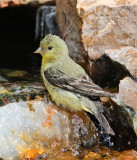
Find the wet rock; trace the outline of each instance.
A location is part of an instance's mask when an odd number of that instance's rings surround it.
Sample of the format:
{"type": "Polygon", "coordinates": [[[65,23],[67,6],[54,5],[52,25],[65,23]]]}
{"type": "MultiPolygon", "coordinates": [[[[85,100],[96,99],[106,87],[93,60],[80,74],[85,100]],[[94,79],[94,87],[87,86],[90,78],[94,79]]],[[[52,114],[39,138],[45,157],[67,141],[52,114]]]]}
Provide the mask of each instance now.
{"type": "Polygon", "coordinates": [[[13,159],[19,159],[28,158],[33,159],[36,157],[46,155],[46,157],[54,157],[55,153],[61,151],[65,153],[64,151],[71,151],[71,154],[74,154],[74,156],[80,156],[80,146],[84,135],[88,133],[88,128],[92,125],[87,123],[84,124],[82,119],[77,116],[77,121],[78,125],[72,127],[71,124],[75,121],[74,117],[70,118],[70,115],[66,112],[59,110],[55,108],[51,105],[47,103],[40,101],[29,101],[27,102],[11,103],[0,108],[0,113],[1,119],[0,117],[1,125],[0,129],[1,131],[0,138],[1,136],[0,145],[0,157],[6,159],[10,158],[13,159]],[[6,147],[8,143],[8,148],[6,147]],[[30,108],[31,105],[31,110],[30,108]]]}
{"type": "Polygon", "coordinates": [[[1,129],[0,135],[1,139],[0,146],[0,157],[4,159],[15,159],[28,158],[30,159],[43,154],[43,153],[47,154],[45,149],[50,150],[51,150],[50,145],[54,145],[58,141],[62,142],[62,146],[65,141],[65,147],[69,146],[68,145],[69,124],[69,120],[67,116],[67,115],[64,114],[57,111],[50,107],[46,103],[38,101],[30,101],[28,102],[11,103],[7,105],[0,108],[0,118],[1,124],[0,131],[1,129]],[[34,110],[30,110],[30,106],[31,104],[31,108],[34,110]],[[48,146],[46,147],[44,149],[44,146],[48,146]]]}
{"type": "Polygon", "coordinates": [[[130,107],[125,104],[124,105],[123,99],[122,101],[118,95],[117,98],[113,98],[109,100],[108,103],[105,104],[109,111],[109,115],[108,113],[105,113],[105,115],[109,121],[110,118],[110,124],[115,133],[115,136],[106,136],[102,135],[101,138],[102,143],[112,149],[119,150],[123,150],[131,148],[136,148],[137,143],[136,139],[137,141],[134,119],[136,116],[136,112],[130,107]],[[113,102],[112,100],[113,99],[113,102]]]}
{"type": "Polygon", "coordinates": [[[2,106],[10,103],[17,102],[32,100],[36,99],[34,98],[44,97],[45,93],[46,93],[45,90],[46,90],[43,84],[44,83],[36,82],[31,83],[29,82],[16,82],[12,83],[1,83],[0,86],[0,106],[2,106]]]}
{"type": "MultiPolygon", "coordinates": [[[[32,71],[30,72],[24,70],[20,70],[6,69],[0,69],[0,75],[5,79],[7,80],[4,80],[10,82],[25,81],[29,81],[33,82],[38,81],[42,81],[41,75],[40,77],[39,74],[34,74],[32,71]]],[[[0,81],[5,81],[1,79],[0,81]]]]}
{"type": "Polygon", "coordinates": [[[94,147],[90,153],[84,156],[83,160],[96,159],[102,159],[106,160],[115,159],[121,160],[122,159],[127,160],[125,159],[129,160],[133,160],[136,159],[137,155],[137,152],[134,150],[133,149],[125,151],[120,152],[116,151],[113,151],[108,149],[104,147],[101,147],[97,146],[95,147],[94,147]]]}
{"type": "MultiPolygon", "coordinates": [[[[90,147],[91,147],[97,144],[98,143],[98,139],[99,139],[97,135],[99,134],[96,131],[95,125],[93,123],[90,119],[90,117],[84,112],[77,112],[70,115],[69,114],[70,120],[70,128],[71,128],[70,132],[69,137],[71,141],[71,146],[73,151],[76,151],[74,150],[78,149],[81,150],[80,149],[82,146],[87,148],[90,147]],[[79,138],[80,137],[82,138],[79,138]]],[[[77,151],[77,153],[78,154],[74,153],[75,155],[79,154],[79,151],[78,150],[77,151]]]]}
{"type": "Polygon", "coordinates": [[[49,101],[45,95],[45,87],[39,82],[35,83],[25,82],[18,82],[14,83],[5,83],[1,84],[0,89],[0,99],[1,103],[0,112],[0,158],[7,159],[22,159],[47,158],[47,157],[55,159],[58,157],[69,157],[74,160],[76,156],[81,156],[82,148],[82,144],[87,142],[90,138],[95,136],[96,130],[94,124],[90,120],[88,116],[84,112],[74,113],[64,111],[60,109],[54,105],[49,101]]]}
{"type": "Polygon", "coordinates": [[[55,0],[0,0],[0,8],[11,6],[24,5],[30,4],[34,5],[43,4],[49,4],[47,3],[51,4],[55,4],[55,0]]]}
{"type": "MultiPolygon", "coordinates": [[[[57,159],[57,157],[62,157],[72,159],[77,159],[77,157],[81,157],[88,153],[89,151],[84,152],[83,148],[93,148],[96,144],[100,143],[109,147],[112,148],[118,149],[117,146],[121,149],[124,144],[127,149],[127,143],[132,143],[131,137],[127,137],[123,143],[123,135],[119,133],[124,131],[124,136],[129,131],[131,135],[133,132],[127,129],[127,128],[131,129],[131,125],[124,119],[119,119],[118,117],[125,117],[127,111],[123,112],[120,106],[111,107],[112,109],[112,116],[110,121],[109,118],[110,118],[107,114],[105,115],[116,133],[118,133],[116,138],[112,137],[103,134],[100,136],[96,131],[95,127],[93,123],[89,118],[86,113],[82,112],[73,113],[64,111],[52,104],[47,98],[47,94],[43,85],[39,82],[35,83],[29,82],[18,82],[14,83],[5,83],[1,84],[0,89],[0,102],[1,100],[0,115],[1,127],[0,131],[1,136],[0,145],[5,147],[0,147],[0,157],[4,158],[9,157],[13,159],[28,158],[32,158],[32,159],[41,157],[46,158],[57,159]],[[117,119],[114,121],[114,119],[117,115],[117,119]],[[8,148],[6,148],[6,144],[8,144],[8,148]],[[125,125],[123,128],[123,121],[125,125]],[[113,121],[115,122],[113,127],[113,121]],[[118,130],[117,126],[120,126],[118,130]]],[[[130,118],[127,115],[126,119],[130,118]]]]}
{"type": "Polygon", "coordinates": [[[0,81],[2,82],[6,82],[9,81],[0,75],[0,81]]]}

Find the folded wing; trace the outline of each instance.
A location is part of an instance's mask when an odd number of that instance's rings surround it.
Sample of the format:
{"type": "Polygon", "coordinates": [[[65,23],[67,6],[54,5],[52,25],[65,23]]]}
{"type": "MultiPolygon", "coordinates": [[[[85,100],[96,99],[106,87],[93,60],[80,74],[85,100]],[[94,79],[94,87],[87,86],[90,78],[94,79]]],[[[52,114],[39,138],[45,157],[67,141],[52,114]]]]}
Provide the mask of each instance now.
{"type": "Polygon", "coordinates": [[[78,76],[80,77],[74,78],[70,77],[66,75],[66,74],[59,70],[54,70],[51,68],[50,68],[44,72],[44,75],[47,80],[52,84],[65,90],[67,90],[73,92],[78,93],[82,95],[87,96],[92,98],[93,97],[97,97],[101,96],[106,97],[114,97],[115,95],[115,94],[103,91],[102,88],[92,82],[88,75],[78,76]]]}

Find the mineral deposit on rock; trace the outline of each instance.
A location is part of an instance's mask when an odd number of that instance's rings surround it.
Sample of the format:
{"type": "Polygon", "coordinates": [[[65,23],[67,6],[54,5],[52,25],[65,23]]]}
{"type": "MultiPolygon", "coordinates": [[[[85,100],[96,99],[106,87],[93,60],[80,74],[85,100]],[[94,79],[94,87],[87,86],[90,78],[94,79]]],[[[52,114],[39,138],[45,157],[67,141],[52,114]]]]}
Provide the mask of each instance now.
{"type": "MultiPolygon", "coordinates": [[[[60,145],[60,150],[64,148],[69,147],[72,142],[73,149],[75,153],[76,145],[78,148],[81,142],[81,138],[84,133],[89,134],[88,129],[91,129],[91,124],[88,117],[87,120],[85,115],[83,121],[79,115],[73,114],[69,115],[67,112],[63,111],[60,112],[59,109],[49,106],[52,104],[39,100],[23,102],[11,103],[4,106],[0,107],[0,146],[0,158],[17,160],[22,159],[33,159],[36,157],[41,156],[45,154],[47,157],[48,153],[50,156],[55,154],[52,150],[56,151],[60,145]],[[75,124],[77,120],[77,126],[75,124]],[[81,132],[78,131],[81,130],[81,132]]],[[[93,125],[92,129],[95,130],[94,125],[93,125]]]]}

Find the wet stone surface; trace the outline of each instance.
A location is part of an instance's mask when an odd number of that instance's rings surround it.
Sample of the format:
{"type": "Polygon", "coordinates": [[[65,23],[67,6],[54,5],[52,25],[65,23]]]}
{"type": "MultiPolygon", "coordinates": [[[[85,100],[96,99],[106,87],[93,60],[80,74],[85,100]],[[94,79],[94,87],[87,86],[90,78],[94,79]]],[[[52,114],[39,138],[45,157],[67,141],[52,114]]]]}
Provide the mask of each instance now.
{"type": "Polygon", "coordinates": [[[38,97],[39,97],[39,96],[43,98],[45,94],[45,89],[43,84],[38,82],[32,82],[34,83],[26,82],[16,82],[14,83],[4,83],[0,84],[0,106],[2,106],[10,103],[17,102],[33,100],[38,97]]]}
{"type": "Polygon", "coordinates": [[[25,102],[11,103],[1,107],[0,110],[0,120],[1,124],[0,129],[0,157],[4,159],[28,159],[26,158],[33,159],[42,156],[47,158],[54,157],[54,155],[59,156],[64,156],[61,154],[71,155],[74,157],[79,157],[84,154],[84,150],[81,146],[82,142],[88,140],[87,136],[94,136],[95,130],[93,133],[94,125],[90,121],[86,114],[81,116],[77,113],[70,113],[60,110],[50,103],[41,100],[40,96],[39,99],[37,99],[25,102]]]}
{"type": "Polygon", "coordinates": [[[2,80],[0,84],[0,125],[0,157],[6,160],[6,159],[10,158],[14,160],[39,159],[61,159],[76,160],[81,159],[85,160],[92,159],[112,159],[113,156],[115,159],[126,158],[132,159],[136,158],[137,154],[135,150],[120,152],[113,151],[101,146],[103,145],[115,150],[123,150],[131,148],[136,148],[134,143],[135,137],[128,134],[134,135],[134,130],[132,125],[132,120],[125,108],[123,113],[122,104],[118,107],[118,99],[115,99],[115,103],[111,100],[107,100],[102,103],[107,107],[110,114],[105,113],[106,118],[107,118],[116,134],[116,136],[112,137],[108,136],[97,130],[87,114],[83,112],[72,113],[67,111],[62,110],[49,101],[50,97],[47,92],[39,75],[28,76],[28,72],[24,71],[7,71],[3,70],[2,75],[6,80],[6,82],[2,80]],[[27,80],[27,76],[29,81],[22,81],[20,79],[27,80]],[[127,120],[123,119],[126,114],[127,116],[127,120]]]}
{"type": "MultiPolygon", "coordinates": [[[[53,159],[56,157],[62,157],[64,156],[68,158],[79,157],[84,154],[84,150],[82,144],[86,143],[89,139],[89,137],[95,136],[96,132],[95,127],[87,115],[83,112],[76,113],[72,113],[61,110],[47,99],[47,97],[50,98],[46,91],[46,90],[42,82],[22,81],[16,82],[0,82],[0,125],[1,123],[0,130],[0,157],[6,160],[7,159],[19,160],[20,159],[26,160],[27,159],[41,159],[49,158],[53,159]]],[[[8,74],[8,76],[15,77],[17,71],[12,73],[8,74]]],[[[96,143],[97,143],[97,138],[95,139],[96,143]]]]}

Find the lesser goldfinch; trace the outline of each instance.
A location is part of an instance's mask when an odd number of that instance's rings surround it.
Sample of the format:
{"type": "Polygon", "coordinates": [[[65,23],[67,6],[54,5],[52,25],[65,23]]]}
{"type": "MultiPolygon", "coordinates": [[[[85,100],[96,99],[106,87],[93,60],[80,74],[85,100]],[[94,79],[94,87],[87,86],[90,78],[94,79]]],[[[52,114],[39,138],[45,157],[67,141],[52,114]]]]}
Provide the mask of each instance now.
{"type": "Polygon", "coordinates": [[[51,97],[52,101],[53,101],[59,106],[61,106],[70,110],[71,111],[78,111],[83,110],[92,114],[98,121],[100,125],[104,130],[107,134],[115,135],[113,134],[115,134],[103,114],[103,107],[100,101],[99,96],[108,97],[114,96],[112,95],[114,94],[103,91],[102,88],[93,83],[93,82],[85,72],[83,68],[72,60],[69,56],[69,53],[68,48],[66,44],[62,39],[57,36],[49,34],[40,42],[40,47],[33,53],[40,53],[42,56],[42,60],[41,73],[45,86],[47,89],[51,97]]]}

